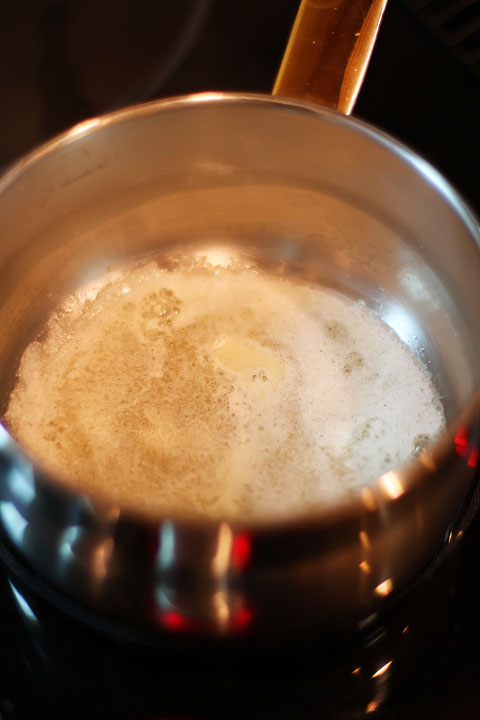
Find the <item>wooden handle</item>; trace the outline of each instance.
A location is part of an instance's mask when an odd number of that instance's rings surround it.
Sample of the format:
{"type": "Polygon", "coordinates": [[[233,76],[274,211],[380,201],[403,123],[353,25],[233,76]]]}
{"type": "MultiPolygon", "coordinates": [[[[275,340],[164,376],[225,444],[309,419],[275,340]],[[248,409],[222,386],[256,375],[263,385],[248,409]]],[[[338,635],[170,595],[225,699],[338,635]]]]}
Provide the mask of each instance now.
{"type": "Polygon", "coordinates": [[[387,0],[302,0],[288,42],[273,89],[273,94],[306,100],[350,114],[353,108],[367,68],[387,0]]]}

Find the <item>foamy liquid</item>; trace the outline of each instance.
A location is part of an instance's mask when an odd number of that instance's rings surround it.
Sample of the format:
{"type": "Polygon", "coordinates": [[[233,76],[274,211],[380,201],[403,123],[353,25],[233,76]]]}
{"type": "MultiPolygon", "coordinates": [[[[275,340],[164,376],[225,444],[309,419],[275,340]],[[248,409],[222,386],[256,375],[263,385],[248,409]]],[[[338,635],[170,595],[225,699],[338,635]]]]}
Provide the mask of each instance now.
{"type": "Polygon", "coordinates": [[[385,471],[409,459],[420,439],[433,438],[444,428],[444,414],[428,373],[390,330],[362,304],[334,291],[303,285],[244,268],[165,270],[153,262],[119,275],[89,300],[74,295],[50,321],[46,340],[33,342],[25,351],[5,419],[13,434],[40,459],[82,490],[106,493],[112,499],[154,512],[192,514],[241,519],[289,515],[328,503],[371,481],[385,471]]]}

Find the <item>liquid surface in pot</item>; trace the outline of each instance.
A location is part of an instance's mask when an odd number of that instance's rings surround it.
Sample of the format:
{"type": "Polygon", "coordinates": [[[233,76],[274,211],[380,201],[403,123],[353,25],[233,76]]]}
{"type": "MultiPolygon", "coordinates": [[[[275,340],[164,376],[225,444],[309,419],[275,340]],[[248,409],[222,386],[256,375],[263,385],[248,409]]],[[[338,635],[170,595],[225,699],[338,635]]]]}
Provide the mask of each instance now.
{"type": "Polygon", "coordinates": [[[99,289],[68,298],[62,309],[51,318],[45,339],[33,342],[24,353],[5,419],[13,434],[40,459],[79,488],[108,495],[111,499],[151,511],[194,514],[241,519],[292,515],[335,500],[404,461],[445,427],[443,410],[428,373],[387,326],[363,304],[334,291],[279,278],[242,266],[215,267],[192,263],[167,270],[152,261],[125,272],[119,272],[99,289]]]}

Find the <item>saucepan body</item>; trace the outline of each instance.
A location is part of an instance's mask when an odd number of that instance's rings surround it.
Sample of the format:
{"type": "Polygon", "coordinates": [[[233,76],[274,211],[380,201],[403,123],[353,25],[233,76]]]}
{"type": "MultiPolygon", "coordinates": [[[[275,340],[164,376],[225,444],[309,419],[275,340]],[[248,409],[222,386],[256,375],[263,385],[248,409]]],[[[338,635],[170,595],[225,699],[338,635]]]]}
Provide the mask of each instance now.
{"type": "Polygon", "coordinates": [[[240,257],[276,275],[300,277],[363,299],[428,367],[446,410],[447,428],[434,445],[394,472],[336,503],[300,516],[253,522],[198,519],[141,513],[109,499],[107,476],[104,489],[88,494],[73,490],[66,477],[56,477],[1,429],[0,520],[7,543],[30,568],[59,591],[101,614],[156,633],[210,636],[260,636],[353,626],[405,587],[455,535],[456,523],[474,485],[477,465],[480,370],[480,262],[478,226],[458,195],[432,167],[391,138],[361,122],[309,104],[253,95],[207,94],[145,104],[85,122],[39,149],[14,166],[0,182],[0,368],[2,412],[6,407],[23,349],[37,336],[52,311],[79,285],[100,276],[113,265],[152,255],[166,258],[179,250],[190,253],[221,252],[240,257]]]}

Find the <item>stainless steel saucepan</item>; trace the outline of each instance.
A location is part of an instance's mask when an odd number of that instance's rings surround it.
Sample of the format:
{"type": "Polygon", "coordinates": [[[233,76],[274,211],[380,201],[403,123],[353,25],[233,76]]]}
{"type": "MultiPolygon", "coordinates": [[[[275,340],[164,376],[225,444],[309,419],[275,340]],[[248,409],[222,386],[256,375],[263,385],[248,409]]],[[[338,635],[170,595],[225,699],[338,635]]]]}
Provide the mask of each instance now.
{"type": "Polygon", "coordinates": [[[352,498],[314,514],[276,522],[236,523],[137,514],[108,500],[108,490],[94,497],[72,491],[61,477],[53,477],[0,427],[0,521],[8,542],[21,559],[56,589],[101,614],[156,633],[219,636],[285,634],[358,623],[405,586],[454,535],[455,522],[471,490],[477,472],[480,402],[480,239],[478,225],[459,196],[430,165],[386,134],[334,110],[278,96],[313,93],[309,98],[350,112],[385,2],[303,2],[275,90],[276,96],[210,93],[148,103],[84,122],[22,159],[0,181],[0,363],[1,397],[4,410],[21,354],[62,299],[84,281],[101,275],[112,262],[183,248],[224,247],[277,273],[292,272],[313,282],[328,283],[364,299],[429,367],[445,406],[448,428],[439,440],[409,464],[383,476],[352,498]],[[328,72],[330,87],[320,86],[317,66],[335,51],[340,63],[328,72]],[[349,46],[337,45],[338,37],[349,37],[349,46]]]}

